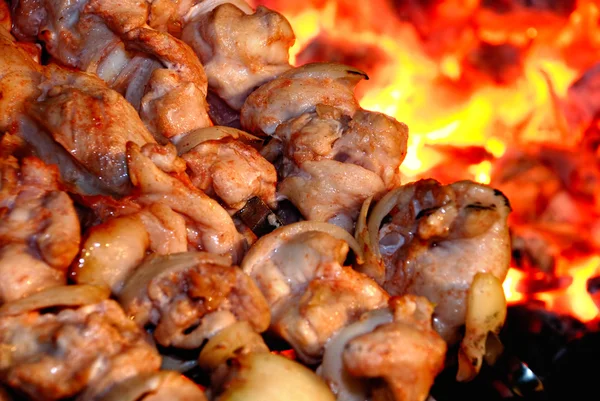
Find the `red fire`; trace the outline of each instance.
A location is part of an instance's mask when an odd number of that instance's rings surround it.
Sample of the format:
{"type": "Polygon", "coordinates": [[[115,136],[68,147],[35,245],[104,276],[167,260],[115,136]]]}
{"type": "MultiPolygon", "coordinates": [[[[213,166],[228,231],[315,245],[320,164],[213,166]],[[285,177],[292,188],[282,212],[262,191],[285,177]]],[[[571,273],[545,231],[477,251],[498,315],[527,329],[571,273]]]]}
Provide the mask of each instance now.
{"type": "Polygon", "coordinates": [[[600,95],[594,95],[600,82],[600,7],[596,0],[550,1],[422,0],[357,2],[348,0],[308,0],[300,2],[280,0],[260,0],[255,2],[282,12],[292,24],[298,40],[292,50],[292,61],[298,65],[313,61],[338,61],[364,69],[372,78],[357,89],[363,108],[392,115],[410,126],[409,151],[401,169],[406,182],[427,176],[444,182],[462,179],[471,179],[498,187],[506,193],[515,208],[511,223],[524,248],[528,262],[515,261],[504,284],[506,296],[510,303],[532,300],[544,301],[548,309],[589,321],[598,317],[598,308],[587,290],[587,280],[600,273],[600,241],[594,238],[600,231],[600,170],[598,159],[600,144],[600,95]]]}

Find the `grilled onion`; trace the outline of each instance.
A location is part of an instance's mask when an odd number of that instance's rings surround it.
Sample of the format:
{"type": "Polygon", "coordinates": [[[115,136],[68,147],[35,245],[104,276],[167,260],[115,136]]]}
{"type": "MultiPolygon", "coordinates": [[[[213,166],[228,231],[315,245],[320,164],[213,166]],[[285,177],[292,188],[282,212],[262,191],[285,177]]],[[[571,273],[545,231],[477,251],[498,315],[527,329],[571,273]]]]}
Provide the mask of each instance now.
{"type": "Polygon", "coordinates": [[[336,238],[346,241],[355,254],[357,263],[361,264],[364,258],[362,250],[357,242],[352,235],[342,228],[329,223],[312,221],[302,221],[278,228],[271,233],[260,238],[250,249],[246,255],[241,265],[242,269],[248,273],[264,258],[269,256],[284,241],[288,238],[306,232],[317,231],[326,233],[336,238]]]}
{"type": "Polygon", "coordinates": [[[232,137],[236,139],[242,138],[251,141],[263,141],[257,137],[235,128],[224,126],[211,126],[213,127],[200,128],[188,134],[179,141],[176,146],[177,147],[178,155],[180,156],[188,152],[197,146],[207,141],[214,140],[219,140],[228,137],[232,137]]]}
{"type": "Polygon", "coordinates": [[[268,353],[251,353],[239,356],[233,364],[234,372],[230,375],[231,379],[225,386],[225,391],[215,401],[262,401],[266,400],[275,401],[334,401],[335,398],[325,383],[316,374],[306,367],[285,357],[268,353]]]}
{"type": "Polygon", "coordinates": [[[108,298],[110,294],[110,290],[106,287],[99,287],[91,285],[82,284],[80,285],[68,285],[49,288],[36,293],[25,298],[6,303],[0,307],[0,317],[17,315],[38,310],[54,307],[77,307],[79,306],[98,303],[108,298]]]}
{"type": "Polygon", "coordinates": [[[206,262],[224,266],[231,266],[231,261],[228,257],[202,252],[185,252],[176,254],[164,255],[160,255],[154,254],[148,257],[136,270],[128,279],[119,295],[119,300],[124,309],[127,310],[129,305],[137,299],[144,296],[151,281],[160,276],[177,271],[188,269],[199,263],[206,262]]]}
{"type": "Polygon", "coordinates": [[[486,343],[489,332],[498,334],[505,321],[507,312],[507,305],[501,281],[491,273],[477,273],[470,287],[467,300],[466,325],[465,335],[461,343],[459,353],[459,367],[457,375],[457,381],[469,381],[477,375],[481,367],[483,358],[486,352],[486,343]]]}

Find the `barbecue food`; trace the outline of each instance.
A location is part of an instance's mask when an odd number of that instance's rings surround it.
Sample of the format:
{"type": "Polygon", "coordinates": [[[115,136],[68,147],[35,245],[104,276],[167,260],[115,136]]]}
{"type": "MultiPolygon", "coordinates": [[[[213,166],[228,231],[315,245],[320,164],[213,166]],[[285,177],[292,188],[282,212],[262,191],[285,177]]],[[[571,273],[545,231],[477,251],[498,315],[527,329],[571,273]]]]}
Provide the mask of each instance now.
{"type": "Polygon", "coordinates": [[[352,238],[346,232],[335,226],[325,223],[316,224],[309,222],[288,225],[276,230],[257,241],[246,256],[241,266],[244,271],[255,279],[270,305],[272,317],[271,329],[289,342],[303,361],[311,363],[318,362],[322,354],[324,345],[334,333],[366,311],[386,305],[388,296],[378,285],[366,276],[343,265],[348,249],[348,243],[358,250],[352,238]]]}
{"type": "Polygon", "coordinates": [[[9,156],[0,160],[0,277],[0,304],[27,296],[46,288],[66,284],[66,270],[79,250],[80,236],[79,221],[73,203],[67,194],[59,189],[58,170],[53,166],[45,165],[41,160],[31,157],[25,158],[19,163],[16,158],[9,156]]]}
{"type": "Polygon", "coordinates": [[[341,109],[318,104],[314,112],[305,113],[278,126],[268,146],[270,158],[278,157],[280,181],[279,192],[293,203],[308,220],[333,222],[351,232],[363,201],[371,196],[377,196],[400,185],[400,166],[406,154],[408,131],[405,125],[380,113],[359,110],[351,117],[344,115],[341,109]]]}
{"type": "Polygon", "coordinates": [[[336,334],[326,346],[323,364],[318,369],[340,401],[361,401],[367,399],[390,399],[412,401],[422,401],[426,399],[435,377],[441,372],[444,362],[447,345],[432,327],[432,318],[433,306],[423,297],[408,295],[390,299],[389,307],[368,312],[336,334]],[[388,386],[369,386],[367,381],[357,378],[384,378],[388,386]]]}
{"type": "Polygon", "coordinates": [[[0,7],[0,270],[0,400],[9,397],[2,388],[35,400],[251,400],[255,399],[318,400],[424,400],[443,365],[447,345],[457,341],[458,327],[466,325],[459,353],[459,380],[468,380],[479,372],[489,332],[497,333],[505,317],[501,283],[508,264],[507,199],[490,188],[465,181],[446,186],[428,180],[401,186],[399,168],[406,156],[408,127],[388,116],[361,109],[353,89],[367,74],[342,64],[318,63],[292,68],[287,57],[295,35],[283,16],[260,6],[255,11],[242,0],[81,1],[18,0],[13,5],[13,33],[21,40],[41,40],[45,49],[13,40],[6,4],[0,7]],[[252,223],[276,227],[289,222],[277,201],[288,198],[307,221],[294,222],[264,235],[252,223]],[[213,126],[207,115],[207,95],[218,105],[210,116],[222,116],[228,126],[213,126]],[[314,366],[322,361],[318,374],[278,354],[283,343],[294,348],[280,353],[314,366]],[[203,372],[202,387],[193,383],[203,372]],[[377,202],[368,221],[369,204],[377,202]]]}
{"type": "Polygon", "coordinates": [[[357,235],[369,235],[364,241],[372,255],[366,255],[367,262],[364,269],[392,295],[412,294],[424,296],[436,305],[434,316],[434,327],[446,341],[453,343],[459,340],[459,328],[465,321],[467,293],[477,272],[490,272],[502,282],[507,274],[510,260],[510,240],[507,223],[510,206],[507,199],[502,193],[486,186],[466,181],[444,186],[433,180],[422,180],[398,188],[385,195],[374,208],[368,222],[368,229],[357,235]],[[382,224],[383,218],[391,214],[391,221],[382,224]]]}
{"type": "Polygon", "coordinates": [[[240,110],[249,94],[256,88],[269,81],[291,68],[288,61],[288,52],[295,39],[292,29],[288,21],[280,14],[261,6],[254,11],[242,0],[240,1],[201,1],[191,9],[185,17],[182,39],[193,48],[203,64],[208,78],[209,87],[234,110],[240,110]]]}
{"type": "Polygon", "coordinates": [[[161,346],[191,349],[200,348],[205,341],[224,328],[239,320],[249,322],[252,328],[259,333],[265,331],[269,327],[270,315],[267,303],[253,281],[237,267],[231,266],[228,259],[204,253],[180,253],[166,256],[152,256],[129,277],[118,298],[126,313],[141,327],[155,326],[153,333],[155,339],[161,346]]]}
{"type": "Polygon", "coordinates": [[[123,312],[115,301],[105,300],[98,303],[86,305],[73,309],[66,309],[53,313],[44,313],[34,310],[14,315],[7,311],[11,304],[6,304],[0,312],[0,342],[3,352],[0,362],[0,377],[4,383],[24,393],[33,400],[56,400],[80,394],[80,400],[93,400],[116,383],[142,373],[157,371],[160,366],[160,357],[154,347],[145,340],[144,334],[123,312]]]}
{"type": "Polygon", "coordinates": [[[146,2],[131,0],[120,3],[104,0],[81,1],[76,4],[58,1],[20,0],[13,9],[13,31],[20,40],[41,40],[50,54],[63,64],[98,76],[127,99],[139,113],[146,126],[159,142],[174,140],[195,129],[208,126],[210,122],[208,117],[206,99],[207,83],[203,68],[192,49],[168,33],[155,30],[146,25],[149,6],[146,2]]]}
{"type": "Polygon", "coordinates": [[[187,171],[193,184],[208,195],[222,201],[229,210],[236,211],[242,208],[248,200],[256,196],[260,198],[271,207],[276,208],[276,193],[277,175],[274,166],[265,159],[251,144],[261,140],[235,128],[217,126],[197,130],[178,143],[178,152],[187,164],[187,171]]]}

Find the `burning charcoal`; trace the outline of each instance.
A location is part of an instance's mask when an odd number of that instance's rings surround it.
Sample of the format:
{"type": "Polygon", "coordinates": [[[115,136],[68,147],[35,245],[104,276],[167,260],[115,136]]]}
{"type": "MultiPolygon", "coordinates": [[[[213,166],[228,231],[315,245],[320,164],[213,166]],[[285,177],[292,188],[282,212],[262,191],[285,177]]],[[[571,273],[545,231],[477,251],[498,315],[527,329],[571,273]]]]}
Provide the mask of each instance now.
{"type": "Polygon", "coordinates": [[[484,74],[491,79],[494,83],[504,85],[512,83],[522,76],[523,64],[522,49],[510,44],[503,44],[497,45],[481,42],[478,47],[472,50],[464,61],[464,70],[463,75],[470,77],[476,77],[479,75],[484,74]]]}
{"type": "Polygon", "coordinates": [[[580,132],[590,126],[595,117],[600,111],[600,62],[585,72],[579,79],[572,84],[568,91],[567,96],[562,105],[563,112],[569,126],[575,132],[580,132]]]}
{"type": "Polygon", "coordinates": [[[509,13],[517,11],[519,9],[530,9],[534,11],[548,11],[567,17],[574,11],[576,4],[576,0],[483,0],[481,6],[487,8],[499,13],[509,13]]]}
{"type": "Polygon", "coordinates": [[[587,326],[572,316],[558,315],[546,310],[543,304],[536,305],[535,301],[531,301],[526,304],[512,305],[509,309],[506,323],[500,335],[501,340],[507,351],[527,363],[530,368],[546,383],[546,378],[551,372],[554,356],[571,341],[587,332],[587,326]]]}
{"type": "Polygon", "coordinates": [[[580,399],[597,399],[598,395],[598,370],[596,365],[600,359],[600,332],[591,332],[586,334],[570,343],[557,354],[551,365],[552,371],[546,380],[548,392],[552,394],[553,400],[580,399]]]}
{"type": "Polygon", "coordinates": [[[560,256],[561,248],[551,241],[539,231],[533,227],[525,226],[518,226],[513,228],[511,233],[513,260],[516,266],[526,270],[534,268],[542,272],[550,273],[554,271],[557,258],[560,256]]]}
{"type": "MultiPolygon", "coordinates": [[[[368,71],[369,75],[378,76],[387,75],[377,73],[380,68],[390,64],[391,60],[381,47],[373,45],[353,42],[338,38],[332,38],[322,33],[303,49],[297,56],[297,65],[302,65],[314,62],[331,62],[353,66],[363,71],[368,71]]],[[[357,97],[361,97],[361,92],[367,89],[363,86],[381,86],[389,83],[370,82],[357,88],[357,97]]]]}
{"type": "Polygon", "coordinates": [[[599,309],[600,307],[600,275],[588,279],[587,284],[587,290],[590,295],[598,307],[599,309]]]}

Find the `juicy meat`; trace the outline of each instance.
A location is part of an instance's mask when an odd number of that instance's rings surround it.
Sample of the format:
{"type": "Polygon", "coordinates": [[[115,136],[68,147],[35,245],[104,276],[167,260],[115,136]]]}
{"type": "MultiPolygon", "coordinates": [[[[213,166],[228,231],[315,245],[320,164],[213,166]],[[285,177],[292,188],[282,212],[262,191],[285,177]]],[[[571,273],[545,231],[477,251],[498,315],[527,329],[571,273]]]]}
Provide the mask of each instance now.
{"type": "Polygon", "coordinates": [[[44,313],[32,312],[14,316],[0,316],[0,346],[4,352],[3,356],[0,360],[0,381],[24,393],[33,400],[56,400],[73,396],[84,390],[81,400],[91,400],[118,382],[140,373],[156,371],[160,366],[161,360],[155,348],[146,342],[144,333],[127,317],[115,301],[107,300],[97,304],[84,306],[77,309],[68,309],[55,313],[44,313]]]}
{"type": "Polygon", "coordinates": [[[276,171],[272,164],[263,158],[257,150],[250,146],[229,136],[220,140],[214,140],[203,142],[181,156],[186,161],[188,173],[193,184],[208,195],[222,200],[229,209],[238,210],[245,205],[250,198],[257,196],[273,208],[277,205],[275,195],[277,179],[276,171]]]}
{"type": "Polygon", "coordinates": [[[80,225],[73,203],[67,194],[59,189],[57,168],[46,165],[37,158],[30,157],[23,159],[20,164],[12,155],[0,160],[0,275],[4,278],[0,284],[0,303],[24,297],[45,288],[65,284],[65,272],[79,250],[80,236],[80,225]]]}
{"type": "Polygon", "coordinates": [[[207,73],[209,87],[234,110],[240,110],[249,94],[256,88],[269,81],[291,68],[288,61],[288,51],[296,39],[289,23],[281,14],[261,6],[253,13],[249,13],[233,4],[226,2],[212,9],[201,3],[190,10],[185,20],[182,39],[193,48],[203,64],[207,73]]]}
{"type": "Polygon", "coordinates": [[[28,114],[87,171],[93,174],[110,193],[123,194],[129,192],[130,186],[126,163],[126,143],[130,141],[141,146],[155,141],[143,125],[134,109],[117,93],[111,90],[99,79],[87,74],[75,74],[51,65],[47,69],[48,78],[41,81],[42,95],[28,108],[28,114]]]}
{"type": "MultiPolygon", "coordinates": [[[[426,401],[435,377],[442,371],[447,347],[445,341],[432,329],[432,317],[433,307],[424,297],[408,296],[390,299],[390,308],[393,313],[393,322],[381,325],[372,332],[360,335],[352,339],[346,344],[342,355],[345,368],[352,376],[368,378],[384,378],[395,401],[426,401]]],[[[380,388],[373,391],[382,391],[380,388]]]]}
{"type": "Polygon", "coordinates": [[[467,292],[477,272],[490,272],[503,281],[507,273],[511,255],[510,240],[507,223],[510,207],[507,199],[502,193],[486,186],[467,181],[463,181],[444,186],[433,180],[422,180],[396,189],[399,199],[391,214],[391,222],[383,224],[379,232],[379,248],[386,267],[385,280],[382,286],[392,295],[414,294],[424,296],[436,305],[433,325],[446,341],[453,342],[457,340],[460,326],[464,324],[467,292]]]}
{"type": "Polygon", "coordinates": [[[127,313],[141,326],[155,325],[154,337],[160,345],[191,349],[198,348],[214,334],[237,320],[248,321],[254,330],[261,332],[269,328],[270,314],[266,301],[254,282],[240,269],[225,262],[222,257],[199,253],[183,253],[163,257],[153,256],[128,280],[119,297],[127,313]],[[156,274],[146,279],[152,272],[156,274]]]}
{"type": "Polygon", "coordinates": [[[240,260],[243,250],[242,238],[238,232],[230,215],[215,201],[193,186],[186,174],[179,172],[185,168],[185,162],[177,156],[176,151],[173,145],[162,147],[158,145],[149,144],[141,148],[134,143],[129,142],[127,152],[129,174],[132,182],[138,191],[136,201],[144,205],[150,205],[160,203],[168,206],[173,210],[186,217],[188,240],[195,248],[218,254],[229,254],[233,256],[234,261],[240,260]]]}
{"type": "Polygon", "coordinates": [[[20,40],[41,40],[50,54],[62,64],[97,75],[111,87],[121,93],[140,113],[142,119],[154,136],[160,141],[178,137],[192,130],[210,125],[206,102],[207,82],[202,66],[190,47],[167,33],[154,30],[146,25],[149,9],[148,3],[140,0],[129,0],[122,2],[111,0],[81,0],[74,2],[59,0],[20,0],[15,6],[13,12],[14,19],[13,30],[20,40]]]}
{"type": "Polygon", "coordinates": [[[280,193],[291,201],[307,220],[328,221],[346,229],[352,232],[354,221],[364,200],[373,195],[377,195],[383,192],[385,188],[380,178],[374,173],[359,166],[344,163],[333,160],[324,160],[305,162],[297,173],[288,176],[281,182],[278,189],[280,193]]]}
{"type": "Polygon", "coordinates": [[[400,184],[400,166],[406,154],[408,131],[406,125],[380,113],[359,110],[352,116],[346,116],[339,108],[318,104],[314,112],[305,113],[278,126],[273,139],[262,153],[277,161],[279,173],[282,180],[278,189],[281,194],[290,199],[306,219],[333,222],[351,231],[362,203],[370,196],[377,197],[386,190],[392,189],[400,184]]]}
{"type": "Polygon", "coordinates": [[[354,94],[354,88],[359,81],[368,77],[364,72],[344,65],[331,63],[313,63],[289,70],[273,80],[259,87],[248,97],[241,110],[241,125],[247,130],[258,135],[273,135],[279,125],[304,113],[314,111],[317,105],[321,104],[335,107],[341,110],[343,114],[351,116],[360,108],[354,94]]]}
{"type": "Polygon", "coordinates": [[[272,317],[271,328],[289,342],[303,361],[312,363],[317,362],[322,354],[324,345],[334,333],[366,311],[386,305],[388,296],[378,285],[366,276],[342,265],[348,251],[348,243],[321,231],[305,231],[282,238],[271,250],[260,249],[274,237],[279,234],[277,230],[261,238],[254,246],[260,255],[260,261],[256,263],[249,261],[256,256],[250,255],[241,266],[257,283],[270,305],[272,317]]]}

